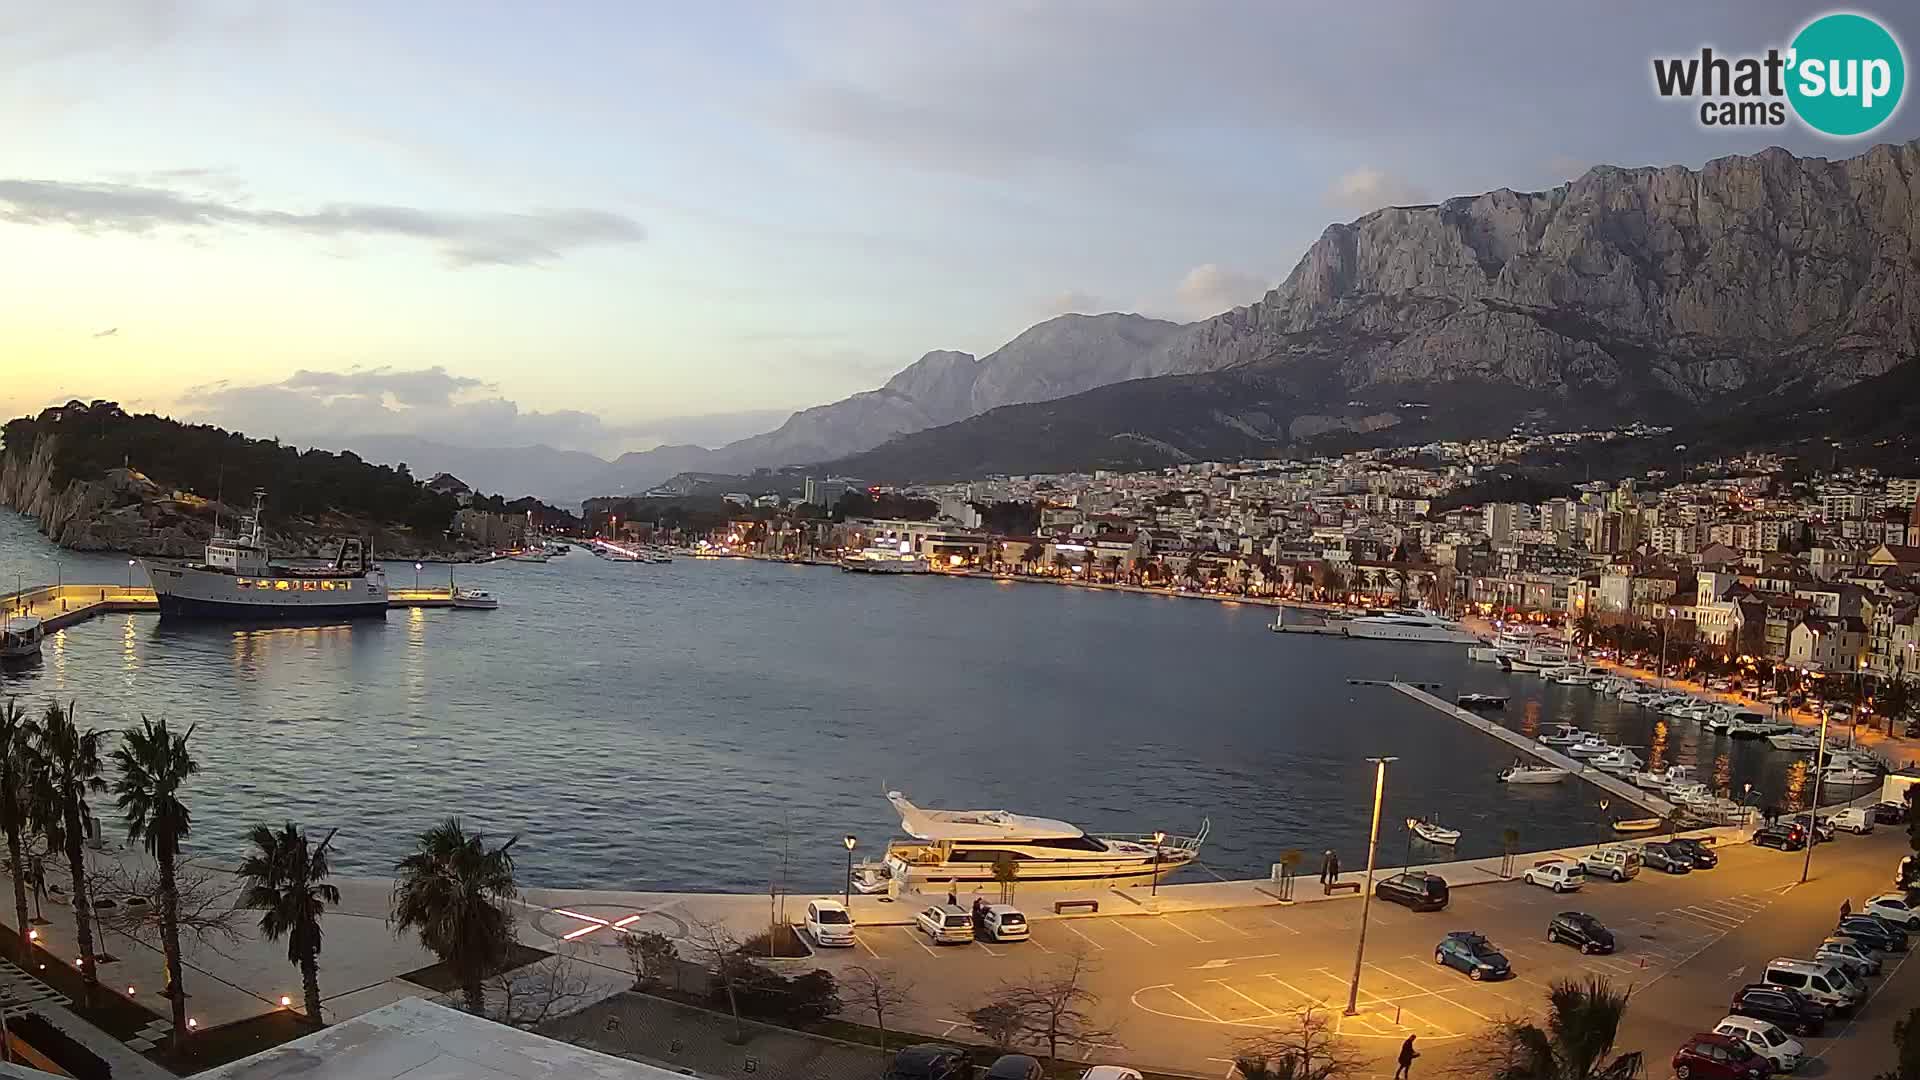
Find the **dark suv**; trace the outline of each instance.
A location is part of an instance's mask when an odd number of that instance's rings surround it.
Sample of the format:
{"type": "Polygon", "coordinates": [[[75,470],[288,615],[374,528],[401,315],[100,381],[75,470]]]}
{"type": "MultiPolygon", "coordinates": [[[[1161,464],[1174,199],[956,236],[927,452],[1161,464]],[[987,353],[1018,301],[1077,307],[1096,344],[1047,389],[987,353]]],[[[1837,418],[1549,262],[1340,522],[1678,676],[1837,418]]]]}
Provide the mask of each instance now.
{"type": "Polygon", "coordinates": [[[1376,898],[1405,906],[1416,911],[1436,911],[1446,908],[1450,897],[1447,883],[1436,875],[1414,871],[1399,874],[1377,881],[1375,888],[1376,898]]]}
{"type": "Polygon", "coordinates": [[[1827,1015],[1824,1007],[1812,1002],[1793,989],[1766,984],[1748,984],[1735,993],[1728,1010],[1729,1014],[1765,1020],[1797,1036],[1816,1036],[1824,1029],[1827,1015]]]}
{"type": "Polygon", "coordinates": [[[1879,802],[1871,810],[1874,820],[1881,824],[1895,824],[1904,823],[1906,816],[1906,807],[1904,803],[1898,802],[1879,802]]]}
{"type": "Polygon", "coordinates": [[[1587,913],[1570,911],[1556,914],[1550,922],[1547,932],[1549,942],[1573,945],[1585,953],[1612,953],[1615,948],[1615,937],[1598,919],[1587,913]]]}
{"type": "Polygon", "coordinates": [[[1752,843],[1757,846],[1775,847],[1784,851],[1798,850],[1806,846],[1806,836],[1804,830],[1796,826],[1781,824],[1762,826],[1753,834],[1752,843]]]}
{"type": "Polygon", "coordinates": [[[1642,846],[1642,859],[1645,866],[1662,870],[1670,874],[1683,874],[1691,872],[1695,864],[1690,853],[1675,849],[1667,843],[1649,843],[1642,846]]]}
{"type": "Polygon", "coordinates": [[[1674,838],[1666,842],[1668,849],[1684,852],[1692,861],[1695,868],[1708,869],[1716,867],[1718,862],[1717,854],[1707,845],[1697,838],[1674,838]]]}
{"type": "Polygon", "coordinates": [[[908,1046],[896,1052],[885,1076],[887,1080],[970,1080],[973,1075],[973,1062],[969,1051],[943,1044],[923,1043],[908,1046]]]}
{"type": "Polygon", "coordinates": [[[1007,1054],[996,1059],[985,1075],[984,1080],[1044,1080],[1045,1072],[1039,1061],[1028,1055],[1016,1054],[1007,1054]]]}
{"type": "Polygon", "coordinates": [[[1842,918],[1836,926],[1836,933],[1862,941],[1883,952],[1906,952],[1908,948],[1908,935],[1905,929],[1872,915],[1855,913],[1842,918]]]}

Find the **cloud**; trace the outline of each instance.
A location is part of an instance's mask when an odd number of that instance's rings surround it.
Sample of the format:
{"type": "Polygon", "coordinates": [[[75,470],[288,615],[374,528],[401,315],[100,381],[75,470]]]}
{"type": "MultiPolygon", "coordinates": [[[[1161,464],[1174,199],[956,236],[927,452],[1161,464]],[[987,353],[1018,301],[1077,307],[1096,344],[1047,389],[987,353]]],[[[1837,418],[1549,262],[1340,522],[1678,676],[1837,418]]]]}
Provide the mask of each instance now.
{"type": "Polygon", "coordinates": [[[119,331],[119,327],[112,327],[95,333],[91,335],[94,338],[99,339],[117,335],[119,331]]]}
{"type": "Polygon", "coordinates": [[[1110,303],[1097,295],[1082,291],[1069,289],[1058,293],[1051,297],[1041,305],[1045,318],[1068,313],[1090,315],[1104,313],[1115,309],[1110,303]]]}
{"type": "Polygon", "coordinates": [[[1212,262],[1194,267],[1186,274],[1175,288],[1175,307],[1189,318],[1203,318],[1248,304],[1258,299],[1272,287],[1272,281],[1259,275],[1236,270],[1212,262]]]}
{"type": "Polygon", "coordinates": [[[257,208],[211,194],[190,194],[170,187],[129,184],[0,179],[0,221],[33,226],[64,226],[88,233],[115,231],[142,235],[160,229],[256,228],[328,237],[382,237],[429,242],[454,266],[542,264],[586,246],[638,243],[644,234],[637,222],[616,213],[590,209],[545,209],[517,213],[440,211],[393,205],[341,203],[306,211],[257,208]]]}
{"type": "Polygon", "coordinates": [[[1386,206],[1422,204],[1431,201],[1423,189],[1407,180],[1370,166],[1363,166],[1339,176],[1324,194],[1323,201],[1331,206],[1355,212],[1369,212],[1386,206]]]}

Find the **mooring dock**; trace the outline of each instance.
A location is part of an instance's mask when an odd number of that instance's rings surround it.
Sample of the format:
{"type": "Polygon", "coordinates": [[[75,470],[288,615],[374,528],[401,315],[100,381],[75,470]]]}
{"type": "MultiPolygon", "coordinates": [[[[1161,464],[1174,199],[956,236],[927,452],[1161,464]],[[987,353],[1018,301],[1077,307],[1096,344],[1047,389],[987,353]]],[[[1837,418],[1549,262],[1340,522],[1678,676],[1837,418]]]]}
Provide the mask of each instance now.
{"type": "MultiPolygon", "coordinates": [[[[95,617],[122,612],[152,612],[158,610],[158,600],[152,588],[102,584],[77,584],[67,583],[0,594],[0,617],[27,616],[41,619],[49,633],[95,617]]],[[[422,587],[418,588],[389,588],[388,608],[426,608],[455,606],[453,588],[422,587]]]]}
{"type": "Polygon", "coordinates": [[[1568,770],[1571,775],[1592,784],[1615,797],[1643,808],[1652,814],[1665,819],[1676,811],[1674,804],[1653,795],[1616,776],[1542,744],[1491,720],[1449,703],[1414,685],[1396,681],[1387,684],[1396,690],[1553,766],[1568,770]]]}

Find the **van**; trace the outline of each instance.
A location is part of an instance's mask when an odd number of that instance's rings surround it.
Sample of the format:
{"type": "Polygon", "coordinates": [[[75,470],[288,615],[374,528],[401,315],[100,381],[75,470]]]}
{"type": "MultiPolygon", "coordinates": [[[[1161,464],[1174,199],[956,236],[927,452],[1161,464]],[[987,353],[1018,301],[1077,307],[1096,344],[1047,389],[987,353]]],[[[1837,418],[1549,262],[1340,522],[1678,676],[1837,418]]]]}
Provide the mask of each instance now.
{"type": "Polygon", "coordinates": [[[1864,995],[1861,988],[1830,962],[1777,958],[1768,962],[1763,975],[1764,983],[1798,991],[1833,1014],[1850,1011],[1859,1004],[1864,995]]]}
{"type": "Polygon", "coordinates": [[[1833,828],[1863,835],[1873,833],[1875,825],[1874,817],[1868,809],[1859,807],[1849,807],[1833,813],[1827,820],[1833,828]]]}
{"type": "Polygon", "coordinates": [[[1578,862],[1586,873],[1619,882],[1637,877],[1642,865],[1642,857],[1636,848],[1625,845],[1614,844],[1601,847],[1582,856],[1578,862]]]}

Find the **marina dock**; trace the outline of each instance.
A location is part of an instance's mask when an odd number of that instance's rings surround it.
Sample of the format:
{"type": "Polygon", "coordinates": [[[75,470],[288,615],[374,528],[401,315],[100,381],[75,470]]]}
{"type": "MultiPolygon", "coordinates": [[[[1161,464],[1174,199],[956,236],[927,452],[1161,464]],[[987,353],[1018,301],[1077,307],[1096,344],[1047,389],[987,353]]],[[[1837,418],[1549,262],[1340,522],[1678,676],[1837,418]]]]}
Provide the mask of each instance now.
{"type": "Polygon", "coordinates": [[[1414,685],[1400,682],[1388,683],[1394,689],[1552,766],[1568,770],[1573,776],[1592,784],[1614,797],[1641,807],[1653,815],[1663,818],[1669,817],[1677,810],[1673,804],[1632,785],[1627,781],[1535,741],[1498,723],[1451,704],[1414,685]]]}
{"type": "MultiPolygon", "coordinates": [[[[99,584],[62,584],[0,594],[0,617],[27,616],[41,619],[48,633],[100,616],[125,612],[154,612],[158,610],[158,600],[152,588],[99,584]]],[[[389,588],[388,608],[453,608],[453,588],[389,588]]]]}

